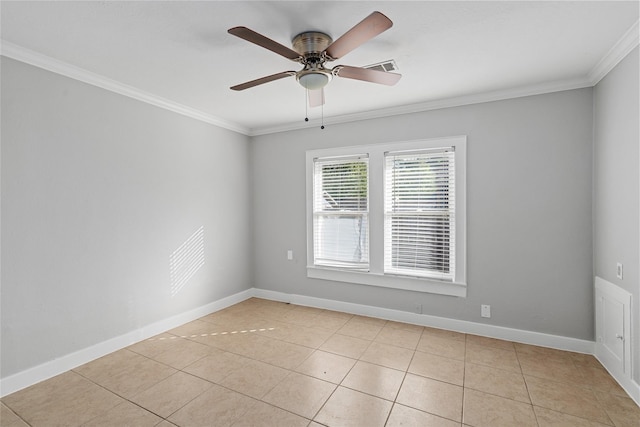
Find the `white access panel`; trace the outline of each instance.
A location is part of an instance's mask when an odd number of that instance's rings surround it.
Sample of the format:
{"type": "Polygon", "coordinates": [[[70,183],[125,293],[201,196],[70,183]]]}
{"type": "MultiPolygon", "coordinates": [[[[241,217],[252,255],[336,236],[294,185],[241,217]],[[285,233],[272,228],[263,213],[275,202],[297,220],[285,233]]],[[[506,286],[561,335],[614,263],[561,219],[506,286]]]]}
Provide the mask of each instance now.
{"type": "Polygon", "coordinates": [[[596,356],[609,372],[615,376],[622,376],[626,378],[632,378],[631,367],[631,308],[632,298],[631,294],[619,287],[596,276],[595,283],[596,311],[596,356]]]}

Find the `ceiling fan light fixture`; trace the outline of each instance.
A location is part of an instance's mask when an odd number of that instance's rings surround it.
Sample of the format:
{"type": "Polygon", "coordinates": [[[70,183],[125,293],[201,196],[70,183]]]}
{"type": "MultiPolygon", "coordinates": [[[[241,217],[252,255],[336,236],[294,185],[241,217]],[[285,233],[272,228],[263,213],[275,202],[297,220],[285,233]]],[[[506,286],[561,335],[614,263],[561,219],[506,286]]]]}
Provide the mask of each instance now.
{"type": "Polygon", "coordinates": [[[317,90],[322,88],[328,84],[331,79],[331,74],[323,72],[315,71],[310,72],[302,73],[298,76],[298,82],[305,88],[309,90],[317,90]]]}

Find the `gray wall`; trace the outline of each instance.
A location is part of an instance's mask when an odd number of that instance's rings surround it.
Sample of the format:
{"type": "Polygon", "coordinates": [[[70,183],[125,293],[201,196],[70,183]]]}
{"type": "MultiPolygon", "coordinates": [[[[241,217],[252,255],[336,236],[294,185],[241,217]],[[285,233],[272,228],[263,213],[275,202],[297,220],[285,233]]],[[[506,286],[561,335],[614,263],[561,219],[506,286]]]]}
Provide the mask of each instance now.
{"type": "Polygon", "coordinates": [[[637,47],[604,78],[595,86],[594,167],[594,265],[596,275],[625,289],[633,295],[633,307],[632,320],[635,325],[634,378],[640,384],[640,287],[640,278],[639,274],[640,254],[639,244],[640,240],[639,219],[640,178],[639,174],[640,162],[639,144],[640,139],[639,82],[639,56],[637,47]],[[616,278],[616,262],[623,262],[624,269],[623,280],[616,278]]]}
{"type": "Polygon", "coordinates": [[[1,170],[2,176],[1,373],[4,377],[217,300],[251,287],[250,261],[251,217],[249,154],[249,138],[3,57],[2,62],[2,147],[1,170]],[[205,264],[176,296],[170,294],[169,255],[200,227],[204,226],[205,264]]]}
{"type": "Polygon", "coordinates": [[[479,322],[588,340],[593,340],[592,199],[592,88],[556,93],[344,124],[328,125],[323,131],[314,126],[307,129],[254,137],[252,147],[254,222],[254,263],[255,286],[264,289],[407,311],[421,303],[425,314],[479,322]],[[329,147],[409,140],[467,134],[468,297],[460,298],[309,279],[305,267],[305,150],[329,147]],[[480,304],[492,305],[492,319],[480,318],[480,304]],[[286,261],[286,249],[294,250],[294,261],[286,261]]]}

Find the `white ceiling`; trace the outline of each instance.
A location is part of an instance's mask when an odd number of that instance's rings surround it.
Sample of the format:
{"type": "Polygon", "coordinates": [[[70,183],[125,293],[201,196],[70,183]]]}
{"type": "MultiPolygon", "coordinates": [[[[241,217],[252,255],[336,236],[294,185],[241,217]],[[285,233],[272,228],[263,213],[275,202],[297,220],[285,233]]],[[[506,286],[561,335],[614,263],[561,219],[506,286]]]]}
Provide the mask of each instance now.
{"type": "MultiPolygon", "coordinates": [[[[394,58],[403,77],[396,86],[390,87],[336,77],[326,89],[325,119],[329,124],[350,117],[366,117],[447,104],[447,100],[488,99],[514,94],[536,93],[558,89],[590,86],[600,78],[607,59],[621,49],[621,43],[637,43],[639,1],[533,1],[469,1],[300,1],[262,1],[24,2],[1,1],[0,5],[3,54],[108,87],[249,134],[305,126],[305,92],[292,77],[240,92],[230,91],[229,86],[282,71],[299,69],[300,65],[227,33],[233,26],[246,26],[288,47],[294,35],[307,30],[321,30],[335,39],[376,9],[394,21],[393,27],[332,64],[360,66],[394,58]]],[[[321,107],[308,110],[313,124],[322,116],[321,107]]]]}

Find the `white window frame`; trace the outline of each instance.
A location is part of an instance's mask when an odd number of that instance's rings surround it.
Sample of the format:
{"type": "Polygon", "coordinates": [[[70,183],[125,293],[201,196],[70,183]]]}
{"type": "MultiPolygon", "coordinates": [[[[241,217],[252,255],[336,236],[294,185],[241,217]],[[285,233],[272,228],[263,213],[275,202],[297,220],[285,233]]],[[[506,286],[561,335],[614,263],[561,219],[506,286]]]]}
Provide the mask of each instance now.
{"type": "Polygon", "coordinates": [[[466,297],[467,282],[466,275],[466,135],[410,141],[312,150],[306,152],[306,192],[307,238],[307,277],[311,278],[430,293],[462,297],[466,297]],[[453,281],[443,281],[431,278],[392,275],[384,273],[384,173],[384,152],[433,149],[453,146],[455,154],[455,257],[456,263],[453,281]],[[313,162],[315,158],[325,157],[359,155],[367,153],[369,157],[369,260],[370,266],[369,271],[351,271],[314,265],[313,224],[313,162]]]}

